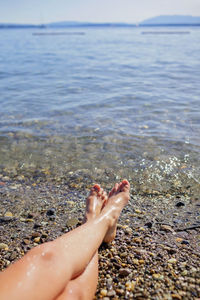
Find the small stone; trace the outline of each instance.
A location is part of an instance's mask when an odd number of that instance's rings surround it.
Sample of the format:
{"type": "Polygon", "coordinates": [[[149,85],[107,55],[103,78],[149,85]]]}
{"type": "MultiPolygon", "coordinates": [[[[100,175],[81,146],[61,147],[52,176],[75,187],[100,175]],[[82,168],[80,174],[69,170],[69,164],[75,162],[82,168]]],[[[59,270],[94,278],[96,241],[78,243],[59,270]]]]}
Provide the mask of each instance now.
{"type": "Polygon", "coordinates": [[[125,277],[129,275],[131,272],[131,270],[127,268],[121,268],[119,271],[119,273],[120,275],[125,277]]]}
{"type": "Polygon", "coordinates": [[[29,245],[30,243],[29,239],[25,239],[23,240],[24,244],[29,245]]]}
{"type": "Polygon", "coordinates": [[[15,220],[15,218],[6,216],[2,217],[0,217],[0,223],[7,223],[15,220]]]}
{"type": "Polygon", "coordinates": [[[137,259],[133,259],[132,261],[134,265],[139,265],[139,260],[137,259]]]}
{"type": "Polygon", "coordinates": [[[138,237],[134,238],[131,240],[135,243],[140,244],[142,243],[142,239],[138,237]]]}
{"type": "Polygon", "coordinates": [[[25,218],[25,222],[33,222],[33,219],[27,218],[26,220],[25,218]]]}
{"type": "Polygon", "coordinates": [[[185,240],[182,240],[181,244],[185,245],[189,245],[190,244],[189,241],[185,240]]]}
{"type": "Polygon", "coordinates": [[[147,230],[143,227],[140,227],[139,226],[138,231],[144,231],[147,230]]]}
{"type": "Polygon", "coordinates": [[[41,235],[42,238],[47,238],[48,236],[48,234],[46,233],[42,233],[42,237],[41,235]]]}
{"type": "Polygon", "coordinates": [[[25,222],[26,220],[26,219],[21,217],[20,220],[21,222],[25,222]]]}
{"type": "Polygon", "coordinates": [[[113,290],[109,290],[111,291],[108,291],[107,296],[110,297],[114,297],[116,294],[117,293],[113,290]]]}
{"type": "Polygon", "coordinates": [[[51,216],[55,215],[56,211],[54,208],[51,208],[47,210],[46,214],[47,216],[51,216]]]}
{"type": "Polygon", "coordinates": [[[142,211],[138,209],[135,209],[135,213],[140,214],[142,213],[142,211]]]}
{"type": "Polygon", "coordinates": [[[107,290],[106,289],[102,289],[100,292],[100,293],[103,297],[107,296],[107,290]]]}
{"type": "Polygon", "coordinates": [[[122,289],[116,289],[117,294],[122,295],[126,292],[122,289]]]}
{"type": "Polygon", "coordinates": [[[124,230],[126,234],[131,235],[133,231],[130,227],[128,227],[124,230]]]}
{"type": "Polygon", "coordinates": [[[126,252],[124,252],[120,254],[120,257],[127,257],[128,253],[126,252]]]}
{"type": "Polygon", "coordinates": [[[133,281],[130,282],[129,280],[127,283],[126,281],[125,287],[126,285],[126,290],[131,291],[133,291],[135,287],[135,282],[133,281]]]}
{"type": "Polygon", "coordinates": [[[181,202],[177,202],[176,204],[176,207],[181,207],[186,205],[184,203],[180,201],[181,202]]]}
{"type": "Polygon", "coordinates": [[[171,226],[167,225],[164,225],[164,224],[160,226],[160,229],[166,232],[174,232],[174,231],[171,226]]]}
{"type": "Polygon", "coordinates": [[[69,206],[74,206],[75,204],[75,202],[73,201],[67,201],[67,204],[71,205],[69,206]]]}
{"type": "Polygon", "coordinates": [[[174,258],[172,258],[168,260],[168,263],[173,264],[177,263],[177,260],[174,258]]]}
{"type": "Polygon", "coordinates": [[[183,299],[182,298],[179,294],[172,294],[171,297],[172,295],[172,299],[179,300],[183,299]]]}
{"type": "Polygon", "coordinates": [[[67,227],[71,227],[77,225],[79,221],[78,219],[74,218],[70,218],[69,220],[68,218],[66,225],[67,227]]]}
{"type": "Polygon", "coordinates": [[[8,245],[4,243],[0,243],[0,250],[4,250],[8,249],[8,245]]]}
{"type": "Polygon", "coordinates": [[[35,239],[34,237],[34,242],[37,243],[39,243],[41,238],[40,237],[36,237],[35,239]]]}
{"type": "Polygon", "coordinates": [[[9,211],[7,212],[6,212],[4,216],[7,217],[13,217],[13,214],[9,211]]]}
{"type": "Polygon", "coordinates": [[[176,242],[181,243],[183,240],[183,238],[176,238],[176,242]]]}
{"type": "Polygon", "coordinates": [[[10,255],[9,260],[11,261],[15,260],[17,256],[17,254],[18,253],[14,252],[10,255]]]}
{"type": "Polygon", "coordinates": [[[181,274],[182,276],[186,276],[188,273],[187,269],[186,271],[185,269],[181,274]]]}
{"type": "Polygon", "coordinates": [[[144,226],[149,227],[147,228],[152,228],[153,224],[152,222],[147,222],[147,224],[146,222],[144,226]]]}
{"type": "Polygon", "coordinates": [[[39,232],[35,232],[31,234],[33,235],[32,236],[33,238],[40,237],[40,233],[39,232]]]}
{"type": "Polygon", "coordinates": [[[139,264],[144,264],[146,262],[144,260],[140,259],[139,262],[139,264]]]}
{"type": "Polygon", "coordinates": [[[152,275],[153,279],[158,280],[163,280],[164,278],[164,276],[160,274],[156,274],[156,273],[152,275]]]}

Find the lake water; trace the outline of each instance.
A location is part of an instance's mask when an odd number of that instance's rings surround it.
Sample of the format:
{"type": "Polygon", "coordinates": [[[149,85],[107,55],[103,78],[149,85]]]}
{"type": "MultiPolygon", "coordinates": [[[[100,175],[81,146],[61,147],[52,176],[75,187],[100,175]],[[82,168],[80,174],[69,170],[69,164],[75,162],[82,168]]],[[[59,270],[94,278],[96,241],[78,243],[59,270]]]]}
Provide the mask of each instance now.
{"type": "MultiPolygon", "coordinates": [[[[189,34],[143,34],[144,31],[152,31],[147,28],[83,28],[79,29],[40,30],[0,30],[0,164],[1,170],[18,173],[43,170],[47,173],[62,174],[71,174],[75,172],[91,176],[94,180],[112,175],[116,179],[124,177],[134,180],[136,189],[145,192],[157,190],[166,192],[171,189],[185,191],[189,189],[200,191],[200,34],[200,28],[182,28],[178,31],[189,31],[189,34]],[[37,33],[66,32],[61,35],[34,35],[37,33]]],[[[153,31],[177,31],[177,28],[157,29],[153,31]]]]}

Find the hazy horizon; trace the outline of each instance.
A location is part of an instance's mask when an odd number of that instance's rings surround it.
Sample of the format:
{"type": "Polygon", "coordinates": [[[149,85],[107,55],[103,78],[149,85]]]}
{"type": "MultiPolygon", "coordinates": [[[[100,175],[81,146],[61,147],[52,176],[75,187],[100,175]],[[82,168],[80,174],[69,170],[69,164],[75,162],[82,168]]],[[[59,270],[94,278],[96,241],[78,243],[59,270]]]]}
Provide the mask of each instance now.
{"type": "Polygon", "coordinates": [[[83,1],[79,0],[59,0],[59,4],[54,0],[43,0],[42,2],[38,0],[16,0],[18,1],[10,0],[4,1],[0,0],[0,23],[35,24],[69,21],[74,22],[83,22],[104,23],[108,22],[113,23],[117,23],[121,22],[126,23],[137,23],[150,18],[162,15],[179,15],[200,16],[200,0],[169,0],[167,3],[162,0],[141,0],[139,4],[136,0],[87,0],[83,1]]]}

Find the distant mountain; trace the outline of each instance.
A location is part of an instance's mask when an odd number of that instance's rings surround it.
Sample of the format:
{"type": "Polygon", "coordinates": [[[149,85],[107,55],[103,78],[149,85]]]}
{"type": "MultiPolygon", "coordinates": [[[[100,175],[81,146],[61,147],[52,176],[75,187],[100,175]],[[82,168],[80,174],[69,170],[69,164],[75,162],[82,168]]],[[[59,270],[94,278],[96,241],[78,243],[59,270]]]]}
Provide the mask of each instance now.
{"type": "Polygon", "coordinates": [[[65,21],[61,22],[57,22],[46,24],[47,27],[55,28],[66,27],[123,27],[136,26],[135,24],[121,23],[108,23],[110,22],[102,23],[98,23],[84,22],[68,21],[65,21]]]}
{"type": "MultiPolygon", "coordinates": [[[[4,23],[0,23],[0,28],[2,29],[17,28],[51,28],[64,28],[97,27],[103,27],[107,28],[112,27],[135,27],[136,25],[136,24],[123,23],[108,23],[110,22],[102,23],[101,23],[79,22],[75,21],[64,21],[60,22],[56,22],[44,24],[37,25],[27,24],[20,24],[4,23]]],[[[200,17],[187,16],[179,15],[162,15],[164,16],[159,16],[145,20],[137,25],[141,26],[182,26],[186,25],[195,26],[200,26],[200,17]]]]}
{"type": "Polygon", "coordinates": [[[21,29],[26,28],[43,28],[44,26],[45,25],[40,25],[26,24],[22,24],[6,23],[0,23],[0,28],[3,29],[19,29],[23,28],[21,29]]]}
{"type": "Polygon", "coordinates": [[[200,17],[195,17],[187,15],[161,15],[163,16],[159,16],[145,20],[138,25],[140,25],[144,26],[159,25],[200,25],[200,17]]]}

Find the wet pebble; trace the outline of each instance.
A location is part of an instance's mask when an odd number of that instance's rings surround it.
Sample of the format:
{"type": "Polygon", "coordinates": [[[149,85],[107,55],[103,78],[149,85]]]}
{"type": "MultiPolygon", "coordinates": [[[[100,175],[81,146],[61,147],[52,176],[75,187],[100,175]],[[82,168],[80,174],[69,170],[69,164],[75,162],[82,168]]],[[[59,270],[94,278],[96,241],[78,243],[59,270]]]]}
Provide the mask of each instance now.
{"type": "Polygon", "coordinates": [[[71,227],[77,225],[79,221],[77,218],[71,218],[67,220],[66,225],[67,227],[71,227]]]}
{"type": "Polygon", "coordinates": [[[125,277],[129,275],[130,273],[131,275],[131,270],[127,268],[122,268],[118,270],[120,271],[119,272],[120,276],[124,276],[125,277]]]}
{"type": "Polygon", "coordinates": [[[100,292],[100,293],[103,297],[107,296],[107,290],[106,289],[102,289],[100,292]]]}
{"type": "Polygon", "coordinates": [[[8,248],[8,245],[4,243],[0,243],[0,250],[3,250],[8,248]]]}
{"type": "Polygon", "coordinates": [[[111,291],[108,291],[107,296],[110,297],[114,297],[116,294],[117,293],[113,290],[109,290],[111,291]]]}
{"type": "Polygon", "coordinates": [[[46,215],[49,216],[53,216],[57,213],[56,212],[55,208],[51,208],[47,210],[46,215]]]}
{"type": "Polygon", "coordinates": [[[176,207],[181,207],[186,205],[182,202],[180,201],[176,203],[176,207]]]}
{"type": "Polygon", "coordinates": [[[164,225],[164,224],[160,226],[160,229],[166,232],[174,232],[173,228],[171,226],[167,225],[164,225]]]}
{"type": "Polygon", "coordinates": [[[4,216],[5,217],[13,217],[13,216],[12,212],[8,211],[7,211],[4,216]]]}

